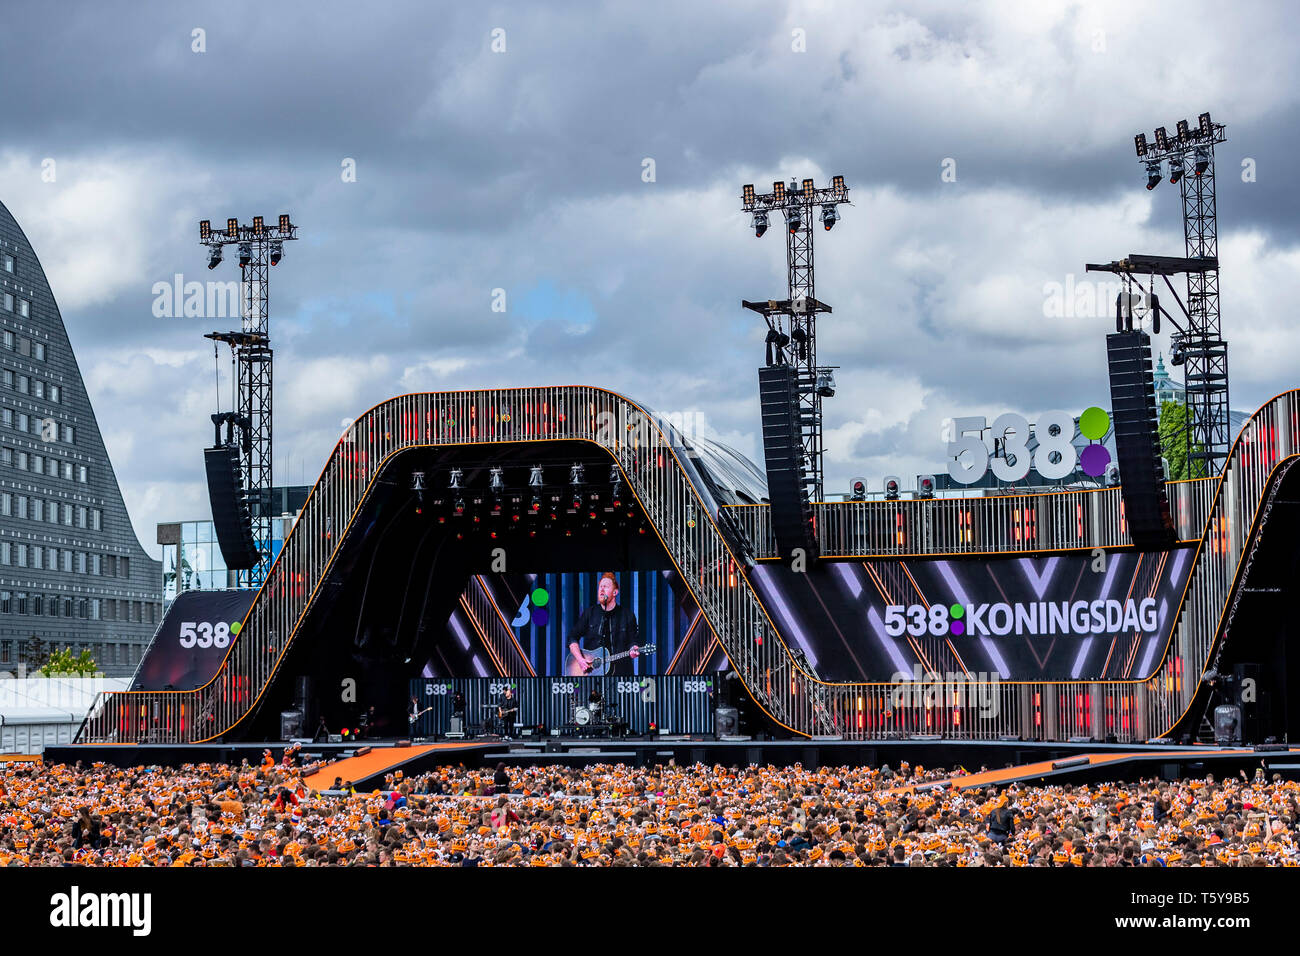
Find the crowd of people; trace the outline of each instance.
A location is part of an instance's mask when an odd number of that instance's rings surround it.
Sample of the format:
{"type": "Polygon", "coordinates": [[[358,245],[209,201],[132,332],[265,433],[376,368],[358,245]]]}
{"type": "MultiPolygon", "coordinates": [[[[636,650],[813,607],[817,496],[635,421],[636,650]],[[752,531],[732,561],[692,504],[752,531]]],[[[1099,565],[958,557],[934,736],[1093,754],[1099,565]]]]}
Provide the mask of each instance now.
{"type": "Polygon", "coordinates": [[[267,751],[260,765],[188,764],[178,768],[0,763],[0,866],[1048,866],[1241,866],[1300,865],[1298,782],[1265,775],[1105,784],[1008,785],[997,789],[960,786],[964,772],[912,767],[654,766],[443,768],[410,778],[394,773],[381,789],[361,793],[341,777],[318,791],[304,782],[313,771],[331,772],[291,749],[278,761],[267,751]]]}

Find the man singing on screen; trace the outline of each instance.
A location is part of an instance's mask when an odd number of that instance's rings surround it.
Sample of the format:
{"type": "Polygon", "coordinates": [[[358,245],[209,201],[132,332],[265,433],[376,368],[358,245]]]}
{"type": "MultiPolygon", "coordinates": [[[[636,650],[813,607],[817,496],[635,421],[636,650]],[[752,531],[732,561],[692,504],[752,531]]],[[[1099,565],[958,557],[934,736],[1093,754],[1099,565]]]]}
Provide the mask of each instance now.
{"type": "Polygon", "coordinates": [[[633,661],[640,653],[638,646],[638,623],[631,610],[618,604],[619,586],[613,573],[607,571],[601,575],[597,593],[597,604],[584,610],[568,638],[567,676],[579,676],[603,673],[629,675],[633,673],[633,661]]]}

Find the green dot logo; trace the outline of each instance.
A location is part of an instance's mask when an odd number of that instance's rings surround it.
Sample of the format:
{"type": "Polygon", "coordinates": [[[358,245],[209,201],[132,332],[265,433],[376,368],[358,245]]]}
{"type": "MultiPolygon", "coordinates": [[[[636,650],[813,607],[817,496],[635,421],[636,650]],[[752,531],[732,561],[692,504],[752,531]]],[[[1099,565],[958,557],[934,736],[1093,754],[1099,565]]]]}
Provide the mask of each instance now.
{"type": "Polygon", "coordinates": [[[545,607],[549,601],[549,594],[545,589],[540,587],[535,589],[531,592],[531,602],[534,607],[545,607]]]}
{"type": "Polygon", "coordinates": [[[231,634],[236,635],[240,633],[242,629],[242,622],[236,621],[231,624],[229,629],[231,634]]]}
{"type": "Polygon", "coordinates": [[[964,615],[964,606],[958,603],[953,603],[948,609],[952,619],[949,628],[951,634],[958,636],[964,634],[965,626],[961,619],[964,615]]]}
{"type": "Polygon", "coordinates": [[[535,588],[530,595],[530,599],[532,606],[530,617],[531,623],[538,628],[546,627],[549,622],[549,612],[545,609],[549,601],[549,593],[543,588],[535,588]]]}

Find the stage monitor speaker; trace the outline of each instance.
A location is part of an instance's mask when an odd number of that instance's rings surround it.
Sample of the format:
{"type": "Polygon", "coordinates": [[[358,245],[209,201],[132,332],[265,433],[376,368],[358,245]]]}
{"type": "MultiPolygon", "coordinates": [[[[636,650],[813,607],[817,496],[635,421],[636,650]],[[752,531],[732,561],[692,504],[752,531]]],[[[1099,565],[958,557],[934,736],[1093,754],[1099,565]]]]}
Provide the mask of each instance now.
{"type": "Polygon", "coordinates": [[[1149,336],[1143,331],[1107,334],[1107,348],[1112,407],[1112,418],[1126,524],[1136,548],[1140,550],[1161,550],[1173,546],[1176,537],[1166,491],[1157,421],[1149,336]]]}
{"type": "Polygon", "coordinates": [[[295,710],[282,711],[280,715],[280,738],[286,740],[302,735],[302,712],[295,710]]]}
{"type": "Polygon", "coordinates": [[[464,723],[462,717],[452,716],[449,721],[449,727],[446,736],[451,737],[464,737],[464,723]]]}
{"type": "Polygon", "coordinates": [[[715,736],[733,736],[739,733],[739,717],[737,709],[733,707],[716,707],[715,712],[715,736]]]}
{"type": "Polygon", "coordinates": [[[812,511],[808,498],[800,417],[797,370],[788,364],[760,367],[759,374],[761,415],[771,524],[780,556],[788,559],[795,549],[802,549],[807,560],[815,560],[819,555],[812,511]]]}
{"type": "Polygon", "coordinates": [[[304,729],[314,729],[315,723],[315,710],[312,689],[312,677],[300,674],[295,681],[294,709],[301,711],[304,729]]]}
{"type": "Polygon", "coordinates": [[[238,448],[218,446],[204,450],[208,488],[215,533],[226,567],[232,570],[247,570],[257,566],[260,557],[252,532],[251,516],[243,496],[242,481],[238,448]]]}

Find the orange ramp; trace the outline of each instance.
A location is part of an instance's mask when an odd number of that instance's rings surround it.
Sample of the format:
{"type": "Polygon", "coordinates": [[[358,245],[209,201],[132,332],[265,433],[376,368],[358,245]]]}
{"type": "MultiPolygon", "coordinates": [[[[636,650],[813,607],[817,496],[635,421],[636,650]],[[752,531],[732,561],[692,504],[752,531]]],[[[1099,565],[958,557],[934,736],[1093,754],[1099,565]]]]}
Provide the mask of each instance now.
{"type": "Polygon", "coordinates": [[[449,754],[466,751],[477,747],[500,746],[494,743],[477,745],[449,742],[415,746],[373,748],[367,753],[331,763],[304,779],[306,786],[315,790],[329,789],[335,778],[341,777],[345,781],[357,782],[391,770],[436,750],[446,750],[449,754]]]}

